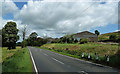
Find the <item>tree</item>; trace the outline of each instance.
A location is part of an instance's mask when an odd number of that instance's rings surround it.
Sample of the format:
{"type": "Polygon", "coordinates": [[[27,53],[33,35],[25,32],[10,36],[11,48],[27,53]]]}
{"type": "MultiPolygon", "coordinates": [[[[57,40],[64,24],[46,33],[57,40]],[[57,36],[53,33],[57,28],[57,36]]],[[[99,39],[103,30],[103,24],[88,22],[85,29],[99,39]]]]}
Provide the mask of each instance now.
{"type": "Polygon", "coordinates": [[[26,43],[25,39],[26,33],[26,26],[24,26],[24,28],[22,32],[23,39],[22,43],[21,47],[22,45],[22,48],[26,47],[26,43]]]}
{"type": "Polygon", "coordinates": [[[98,36],[100,33],[98,30],[95,30],[95,34],[98,36]]]}
{"type": "Polygon", "coordinates": [[[35,32],[32,32],[29,37],[30,46],[31,44],[32,46],[36,44],[35,40],[36,42],[37,40],[37,36],[39,35],[35,32]]]}
{"type": "Polygon", "coordinates": [[[110,34],[109,39],[115,41],[117,37],[115,36],[117,35],[111,35],[110,34]]]}
{"type": "Polygon", "coordinates": [[[78,41],[79,40],[75,39],[74,43],[77,43],[78,41]]]}
{"type": "Polygon", "coordinates": [[[83,44],[88,42],[88,39],[87,38],[83,38],[80,40],[80,44],[83,44]]]}
{"type": "Polygon", "coordinates": [[[22,48],[23,48],[27,46],[27,41],[25,40],[24,41],[23,40],[21,44],[22,48]]]}
{"type": "Polygon", "coordinates": [[[7,46],[9,50],[11,49],[15,49],[16,47],[16,42],[17,42],[19,38],[18,34],[17,36],[19,29],[18,31],[17,26],[15,22],[7,22],[7,24],[3,27],[2,32],[2,39],[3,41],[2,42],[3,46],[7,46]]]}

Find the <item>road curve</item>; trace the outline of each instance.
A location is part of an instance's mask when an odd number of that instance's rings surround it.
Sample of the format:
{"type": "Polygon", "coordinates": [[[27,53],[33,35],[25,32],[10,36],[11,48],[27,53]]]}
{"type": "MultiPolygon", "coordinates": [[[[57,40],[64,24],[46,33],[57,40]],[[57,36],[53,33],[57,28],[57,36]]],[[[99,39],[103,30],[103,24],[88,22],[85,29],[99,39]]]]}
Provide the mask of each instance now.
{"type": "Polygon", "coordinates": [[[98,65],[91,63],[81,60],[74,59],[69,57],[66,57],[66,56],[55,53],[48,50],[44,50],[39,48],[33,47],[28,47],[31,53],[33,58],[34,58],[35,64],[38,72],[79,72],[77,73],[81,72],[79,73],[83,72],[87,73],[88,72],[111,72],[116,73],[119,71],[117,70],[109,67],[98,65]]]}

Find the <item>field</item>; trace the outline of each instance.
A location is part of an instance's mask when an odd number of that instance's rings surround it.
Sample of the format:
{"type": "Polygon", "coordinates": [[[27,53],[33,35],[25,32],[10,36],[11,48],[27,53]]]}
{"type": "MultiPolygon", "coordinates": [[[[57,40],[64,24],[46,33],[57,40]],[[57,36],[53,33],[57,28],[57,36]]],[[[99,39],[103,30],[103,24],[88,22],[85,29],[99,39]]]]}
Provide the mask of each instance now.
{"type": "Polygon", "coordinates": [[[98,62],[96,63],[100,63],[106,65],[107,65],[107,57],[105,57],[109,55],[110,56],[110,60],[108,65],[110,66],[119,67],[120,67],[120,48],[119,50],[118,45],[102,44],[98,43],[94,43],[78,44],[61,44],[58,43],[54,44],[46,44],[40,47],[41,48],[46,49],[62,54],[70,56],[81,59],[81,56],[84,51],[85,57],[82,59],[87,60],[88,53],[90,53],[91,57],[91,60],[88,61],[96,62],[96,55],[95,55],[96,53],[99,57],[98,62]]]}
{"type": "Polygon", "coordinates": [[[110,35],[116,35],[117,39],[120,37],[119,34],[120,36],[119,32],[111,32],[113,33],[108,33],[99,35],[98,38],[100,40],[108,40],[110,35]]]}
{"type": "Polygon", "coordinates": [[[20,49],[22,48],[18,47],[15,49],[9,50],[5,47],[3,48],[2,49],[2,60],[3,58],[2,63],[2,71],[5,72],[32,72],[32,62],[31,61],[29,52],[27,48],[20,49]]]}

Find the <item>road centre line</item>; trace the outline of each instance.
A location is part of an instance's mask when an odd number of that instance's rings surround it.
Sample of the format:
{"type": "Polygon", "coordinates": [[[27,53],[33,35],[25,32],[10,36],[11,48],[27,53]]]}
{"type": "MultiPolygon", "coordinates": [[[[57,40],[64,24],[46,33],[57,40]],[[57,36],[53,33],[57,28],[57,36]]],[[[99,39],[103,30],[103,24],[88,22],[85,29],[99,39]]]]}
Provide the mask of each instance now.
{"type": "Polygon", "coordinates": [[[47,54],[43,53],[45,56],[49,56],[47,54]]]}
{"type": "Polygon", "coordinates": [[[77,73],[79,73],[82,74],[80,73],[84,74],[88,74],[88,73],[84,71],[80,71],[77,73]]]}
{"type": "Polygon", "coordinates": [[[92,64],[94,64],[98,66],[102,66],[107,68],[111,68],[113,67],[103,65],[101,64],[94,63],[89,61],[86,61],[79,59],[68,56],[64,55],[54,52],[53,52],[49,50],[46,51],[50,51],[52,53],[62,56],[76,60],[86,62],[92,64]]]}
{"type": "Polygon", "coordinates": [[[64,63],[54,58],[51,58],[54,60],[62,64],[64,64],[64,63]]]}

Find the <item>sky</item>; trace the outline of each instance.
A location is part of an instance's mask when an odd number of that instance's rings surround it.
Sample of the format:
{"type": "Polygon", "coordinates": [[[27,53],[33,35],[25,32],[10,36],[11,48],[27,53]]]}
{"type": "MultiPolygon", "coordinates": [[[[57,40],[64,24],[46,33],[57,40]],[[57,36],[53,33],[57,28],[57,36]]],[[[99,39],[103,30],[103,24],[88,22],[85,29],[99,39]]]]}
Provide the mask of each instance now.
{"type": "MultiPolygon", "coordinates": [[[[17,27],[19,30],[19,34],[20,36],[23,34],[21,33],[25,25],[27,28],[27,33],[26,38],[28,37],[30,33],[35,32],[37,32],[40,37],[47,36],[55,38],[58,37],[58,38],[63,36],[67,34],[71,34],[80,32],[85,31],[89,31],[94,33],[95,30],[98,30],[100,33],[101,34],[112,32],[114,32],[118,30],[118,3],[116,2],[112,2],[108,0],[107,0],[103,2],[97,2],[93,1],[89,2],[74,2],[76,1],[68,2],[49,2],[45,0],[39,1],[36,0],[34,1],[31,0],[27,2],[15,2],[11,1],[7,2],[2,2],[2,4],[0,6],[2,9],[2,15],[0,18],[0,22],[2,22],[2,25],[0,25],[0,29],[9,21],[13,21],[17,23],[17,27]]],[[[20,40],[18,41],[22,41],[22,38],[21,37],[20,40]]]]}

